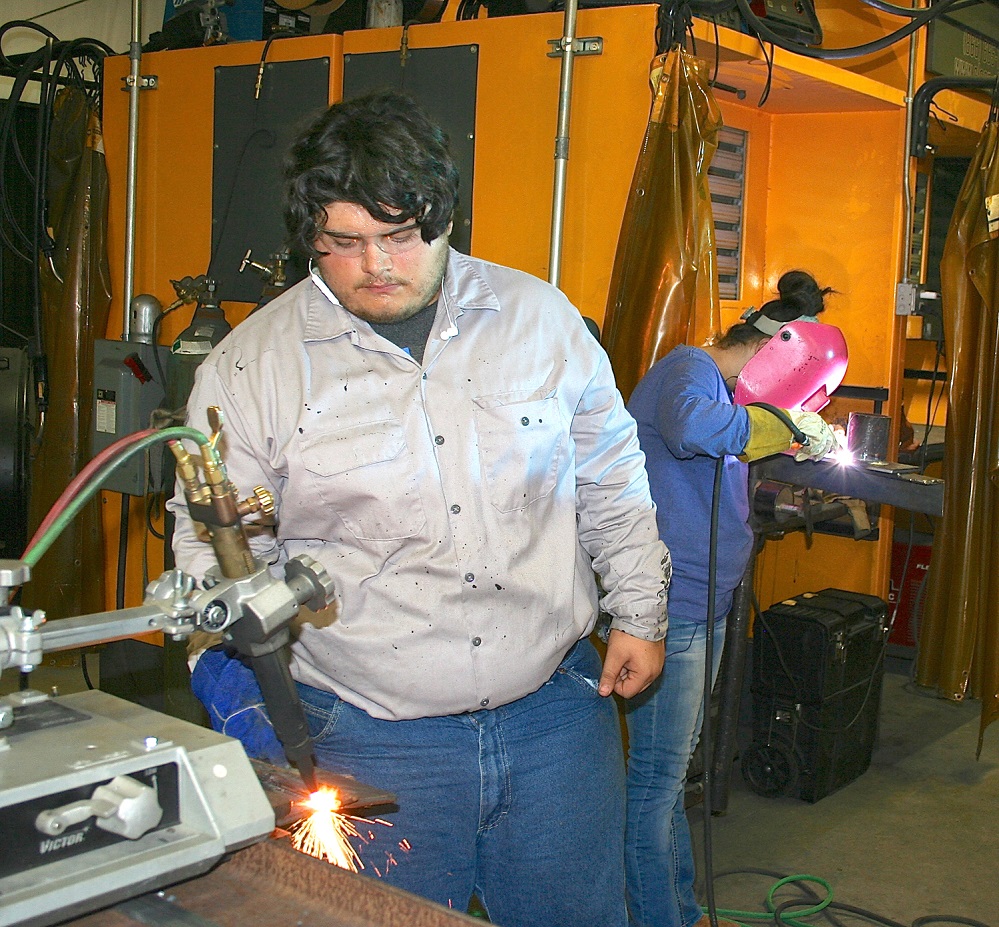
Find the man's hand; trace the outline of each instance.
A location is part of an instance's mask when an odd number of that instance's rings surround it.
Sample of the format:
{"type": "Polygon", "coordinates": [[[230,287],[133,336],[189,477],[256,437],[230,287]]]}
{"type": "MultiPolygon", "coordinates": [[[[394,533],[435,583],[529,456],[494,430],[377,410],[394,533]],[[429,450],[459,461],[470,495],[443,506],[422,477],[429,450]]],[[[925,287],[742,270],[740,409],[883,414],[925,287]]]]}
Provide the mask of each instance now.
{"type": "Polygon", "coordinates": [[[632,698],[647,688],[661,673],[665,659],[664,641],[652,642],[637,638],[619,630],[610,630],[603,669],[597,690],[601,696],[609,696],[612,691],[625,698],[632,698]]]}

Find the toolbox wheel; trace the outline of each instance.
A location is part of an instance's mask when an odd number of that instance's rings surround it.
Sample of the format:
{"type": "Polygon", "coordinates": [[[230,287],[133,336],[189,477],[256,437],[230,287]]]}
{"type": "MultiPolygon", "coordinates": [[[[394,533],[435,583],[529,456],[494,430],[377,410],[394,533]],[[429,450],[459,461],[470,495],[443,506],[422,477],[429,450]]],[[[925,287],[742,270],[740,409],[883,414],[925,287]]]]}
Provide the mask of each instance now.
{"type": "Polygon", "coordinates": [[[741,766],[743,778],[753,791],[763,796],[773,798],[792,794],[797,784],[799,773],[798,764],[792,746],[782,739],[772,738],[769,743],[753,743],[742,753],[741,766]]]}

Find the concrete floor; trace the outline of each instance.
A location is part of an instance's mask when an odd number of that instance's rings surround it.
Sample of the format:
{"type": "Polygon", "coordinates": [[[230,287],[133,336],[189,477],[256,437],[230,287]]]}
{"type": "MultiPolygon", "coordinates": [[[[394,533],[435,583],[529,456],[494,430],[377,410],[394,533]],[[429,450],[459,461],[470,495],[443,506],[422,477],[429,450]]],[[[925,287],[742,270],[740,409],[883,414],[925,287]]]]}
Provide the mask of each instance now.
{"type": "MultiPolygon", "coordinates": [[[[884,681],[879,734],[870,769],[853,782],[813,804],[790,798],[765,798],[751,791],[734,769],[727,814],[712,816],[713,863],[716,875],[731,870],[766,870],[775,876],[751,874],[715,877],[716,907],[763,913],[766,893],[779,875],[809,874],[830,882],[834,901],[874,912],[882,918],[904,925],[930,915],[951,915],[999,927],[999,724],[987,731],[981,759],[975,760],[980,704],[976,701],[954,703],[937,698],[909,681],[910,662],[892,659],[884,681]]],[[[85,688],[78,656],[60,653],[32,675],[32,686],[45,690],[54,685],[63,695],[85,688]]],[[[697,849],[703,901],[703,809],[698,804],[688,811],[697,849]]],[[[9,672],[0,677],[0,695],[17,688],[18,674],[9,672]]],[[[92,679],[98,680],[98,656],[90,654],[87,665],[92,679]]],[[[778,903],[799,894],[789,887],[776,896],[778,903]]],[[[751,741],[751,726],[747,724],[739,736],[742,743],[751,741]]],[[[840,923],[860,923],[848,915],[837,914],[840,923]]],[[[808,923],[825,923],[814,916],[808,923]]]]}
{"type": "MultiPolygon", "coordinates": [[[[946,914],[999,926],[999,724],[987,730],[981,757],[976,760],[980,702],[955,703],[940,699],[909,681],[910,661],[892,660],[885,677],[878,739],[869,770],[851,783],[812,804],[792,798],[765,798],[748,789],[737,769],[733,775],[727,813],[711,817],[714,873],[758,868],[782,875],[805,874],[821,877],[831,884],[834,901],[872,911],[884,918],[907,925],[921,917],[946,914]]],[[[716,907],[765,912],[764,897],[776,879],[759,875],[735,875],[715,878],[716,907]]],[[[699,805],[688,812],[698,849],[699,870],[702,880],[703,811],[699,805]]],[[[776,896],[778,903],[799,894],[789,887],[776,896]]],[[[818,884],[811,888],[825,895],[818,884]]]]}

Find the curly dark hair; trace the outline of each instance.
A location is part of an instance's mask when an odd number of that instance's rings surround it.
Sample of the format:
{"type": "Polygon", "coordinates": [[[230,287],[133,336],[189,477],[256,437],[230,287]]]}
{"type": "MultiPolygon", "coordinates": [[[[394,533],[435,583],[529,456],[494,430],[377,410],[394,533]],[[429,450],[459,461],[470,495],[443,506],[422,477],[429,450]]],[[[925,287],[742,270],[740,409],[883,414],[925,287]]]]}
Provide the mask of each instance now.
{"type": "Polygon", "coordinates": [[[762,316],[780,323],[791,322],[802,317],[817,316],[825,309],[824,301],[826,296],[836,292],[832,287],[821,288],[810,273],[800,270],[791,270],[781,275],[777,285],[779,297],[764,304],[761,309],[729,328],[715,344],[724,348],[765,340],[771,336],[754,326],[755,319],[762,316]]]}
{"type": "Polygon", "coordinates": [[[314,243],[326,220],[325,206],[336,201],[360,205],[378,221],[396,224],[419,221],[423,240],[429,243],[445,233],[458,200],[458,170],[448,150],[447,137],[410,96],[394,91],[382,91],[332,106],[299,136],[289,152],[285,167],[285,220],[292,244],[311,256],[319,255],[314,243]]]}

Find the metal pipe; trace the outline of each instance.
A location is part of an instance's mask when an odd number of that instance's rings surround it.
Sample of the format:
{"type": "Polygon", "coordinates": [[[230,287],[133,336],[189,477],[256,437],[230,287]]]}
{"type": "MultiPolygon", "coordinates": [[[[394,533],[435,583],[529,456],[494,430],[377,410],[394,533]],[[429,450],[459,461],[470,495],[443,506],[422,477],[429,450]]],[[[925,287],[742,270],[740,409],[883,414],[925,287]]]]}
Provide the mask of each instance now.
{"type": "MultiPolygon", "coordinates": [[[[912,281],[912,245],[913,237],[914,203],[912,187],[912,165],[909,155],[911,140],[911,130],[916,65],[917,61],[917,34],[913,33],[909,38],[908,74],[905,101],[905,121],[903,178],[904,232],[902,281],[918,283],[918,279],[912,281]]],[[[921,268],[917,273],[921,274],[921,268]]]]}
{"type": "Polygon", "coordinates": [[[563,226],[568,159],[570,110],[573,66],[575,53],[575,37],[578,0],[565,0],[563,36],[561,42],[561,64],[557,132],[555,143],[555,164],[548,281],[555,286],[559,286],[561,271],[561,253],[564,230],[563,226]]]}
{"type": "Polygon", "coordinates": [[[965,89],[979,92],[986,95],[992,94],[996,84],[996,78],[975,78],[937,77],[925,81],[916,92],[913,99],[912,114],[910,121],[911,129],[911,138],[909,153],[912,157],[920,158],[934,153],[934,147],[928,144],[929,110],[934,96],[940,91],[946,89],[960,90],[965,89]]]}
{"type": "Polygon", "coordinates": [[[129,87],[128,143],[125,218],[125,256],[123,298],[123,319],[122,340],[129,340],[130,330],[130,307],[134,283],[135,233],[138,140],[139,96],[141,92],[141,0],[132,0],[131,25],[132,36],[129,48],[130,68],[129,87]]]}
{"type": "Polygon", "coordinates": [[[42,652],[46,653],[72,649],[134,637],[141,634],[172,628],[177,624],[177,619],[157,604],[145,604],[140,606],[66,618],[45,623],[38,631],[38,637],[42,652]]]}

